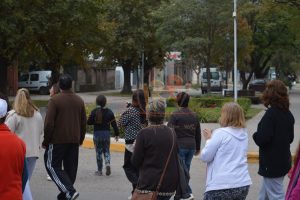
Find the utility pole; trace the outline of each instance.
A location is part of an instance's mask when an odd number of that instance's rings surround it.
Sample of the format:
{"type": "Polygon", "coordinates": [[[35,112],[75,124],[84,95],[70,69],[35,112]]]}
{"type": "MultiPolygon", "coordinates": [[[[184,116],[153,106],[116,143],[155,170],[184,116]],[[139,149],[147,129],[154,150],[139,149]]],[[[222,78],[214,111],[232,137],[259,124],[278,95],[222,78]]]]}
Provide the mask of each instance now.
{"type": "Polygon", "coordinates": [[[234,101],[237,102],[237,7],[236,3],[237,5],[237,0],[234,0],[234,9],[233,13],[234,23],[234,101]]]}

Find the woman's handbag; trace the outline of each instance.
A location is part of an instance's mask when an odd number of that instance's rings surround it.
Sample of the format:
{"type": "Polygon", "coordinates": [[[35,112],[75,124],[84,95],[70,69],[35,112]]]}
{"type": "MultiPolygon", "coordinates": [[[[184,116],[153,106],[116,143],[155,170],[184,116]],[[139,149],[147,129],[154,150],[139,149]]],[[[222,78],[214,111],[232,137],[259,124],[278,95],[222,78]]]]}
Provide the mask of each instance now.
{"type": "Polygon", "coordinates": [[[156,188],[155,192],[141,193],[136,190],[134,192],[131,200],[157,200],[158,193],[159,189],[161,186],[165,173],[171,157],[174,147],[175,144],[174,133],[172,129],[172,135],[173,141],[172,146],[170,151],[165,165],[161,176],[158,184],[156,188]]]}
{"type": "Polygon", "coordinates": [[[153,192],[145,193],[140,193],[135,190],[132,197],[132,200],[156,200],[157,198],[157,191],[153,192]]]}

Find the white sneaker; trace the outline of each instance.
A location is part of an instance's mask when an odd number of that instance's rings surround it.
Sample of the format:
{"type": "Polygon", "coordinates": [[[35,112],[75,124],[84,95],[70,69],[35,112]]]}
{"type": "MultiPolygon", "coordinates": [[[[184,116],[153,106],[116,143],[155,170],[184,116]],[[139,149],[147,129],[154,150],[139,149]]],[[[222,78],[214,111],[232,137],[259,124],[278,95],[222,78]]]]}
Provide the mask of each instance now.
{"type": "Polygon", "coordinates": [[[51,177],[47,174],[47,179],[48,181],[52,181],[51,177]]]}
{"type": "Polygon", "coordinates": [[[194,198],[193,194],[190,194],[191,195],[187,198],[181,199],[179,200],[194,200],[194,198]]]}
{"type": "Polygon", "coordinates": [[[132,199],[132,195],[131,194],[128,198],[128,200],[131,200],[132,199]]]}
{"type": "Polygon", "coordinates": [[[79,193],[77,192],[75,192],[72,196],[70,200],[74,200],[78,198],[79,197],[79,193]]]}
{"type": "Polygon", "coordinates": [[[193,200],[194,198],[194,196],[191,192],[190,197],[190,199],[193,200]]]}

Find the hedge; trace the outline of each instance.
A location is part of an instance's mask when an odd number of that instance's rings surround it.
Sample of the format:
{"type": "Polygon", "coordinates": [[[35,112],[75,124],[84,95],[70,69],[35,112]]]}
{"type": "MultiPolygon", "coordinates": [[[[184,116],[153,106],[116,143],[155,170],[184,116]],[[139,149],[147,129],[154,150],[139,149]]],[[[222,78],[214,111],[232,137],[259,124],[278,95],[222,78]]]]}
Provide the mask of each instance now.
{"type": "MultiPolygon", "coordinates": [[[[225,103],[234,101],[233,100],[233,98],[228,97],[224,98],[215,96],[207,97],[209,96],[201,98],[197,97],[191,97],[189,105],[190,108],[198,108],[196,107],[205,108],[212,108],[219,107],[221,108],[225,103]]],[[[247,112],[251,105],[251,100],[248,98],[238,98],[238,102],[241,107],[243,108],[244,112],[247,112]]],[[[169,98],[166,100],[167,106],[168,107],[175,107],[177,106],[176,99],[174,98],[169,98]]]]}

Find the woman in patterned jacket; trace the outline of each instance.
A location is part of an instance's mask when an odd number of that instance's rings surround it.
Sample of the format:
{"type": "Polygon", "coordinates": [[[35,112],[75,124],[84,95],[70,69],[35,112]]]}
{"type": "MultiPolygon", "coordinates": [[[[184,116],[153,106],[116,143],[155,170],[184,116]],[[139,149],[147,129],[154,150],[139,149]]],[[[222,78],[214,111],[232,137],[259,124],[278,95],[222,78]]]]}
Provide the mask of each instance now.
{"type": "Polygon", "coordinates": [[[135,90],[132,96],[132,103],[124,113],[122,114],[118,123],[119,127],[124,129],[125,146],[124,163],[123,168],[128,179],[132,184],[133,189],[132,194],[137,184],[138,178],[138,170],[131,163],[131,159],[135,140],[139,131],[147,125],[146,114],[146,102],[144,92],[143,90],[135,90]]]}

